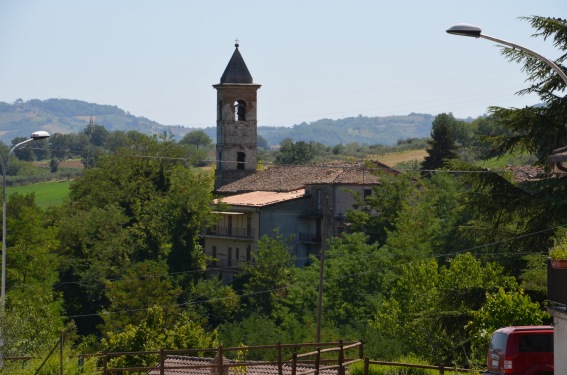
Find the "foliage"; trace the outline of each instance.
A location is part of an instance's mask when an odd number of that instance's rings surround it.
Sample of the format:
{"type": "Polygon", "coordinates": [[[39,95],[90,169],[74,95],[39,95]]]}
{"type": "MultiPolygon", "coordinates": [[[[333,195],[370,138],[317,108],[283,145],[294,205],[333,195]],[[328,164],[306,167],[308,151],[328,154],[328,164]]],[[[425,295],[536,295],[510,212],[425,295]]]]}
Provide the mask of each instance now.
{"type": "Polygon", "coordinates": [[[446,160],[455,159],[457,158],[455,139],[453,131],[458,126],[457,121],[452,114],[447,114],[443,113],[436,117],[432,124],[431,139],[428,143],[429,146],[427,150],[428,154],[422,164],[423,169],[428,170],[438,169],[444,167],[446,160]]]}
{"type": "Polygon", "coordinates": [[[249,307],[260,314],[271,314],[278,304],[280,300],[288,294],[288,289],[295,279],[296,270],[295,265],[295,261],[291,254],[289,242],[279,232],[275,231],[273,236],[264,235],[259,239],[256,250],[252,252],[252,262],[249,264],[244,264],[242,272],[240,276],[244,281],[244,292],[246,296],[245,300],[249,307]]]}
{"type": "MultiPolygon", "coordinates": [[[[493,136],[486,139],[492,144],[493,154],[500,155],[517,150],[528,152],[538,157],[538,163],[544,165],[548,156],[557,148],[565,146],[567,142],[567,97],[558,94],[565,89],[565,84],[562,80],[549,66],[539,59],[524,53],[518,49],[503,47],[502,54],[507,57],[509,61],[520,63],[528,76],[527,80],[532,83],[529,87],[519,92],[520,95],[531,93],[538,94],[543,106],[507,109],[498,107],[491,107],[490,111],[495,122],[500,126],[512,132],[513,136],[493,136]]],[[[552,40],[554,46],[563,52],[567,51],[567,24],[564,20],[547,18],[537,16],[523,17],[535,30],[534,36],[552,40]]],[[[566,60],[567,56],[564,52],[555,63],[559,66],[566,60]]]]}
{"type": "Polygon", "coordinates": [[[202,130],[196,130],[188,133],[178,142],[181,144],[194,145],[198,150],[199,146],[206,148],[210,146],[212,142],[211,138],[202,130]]]}
{"type": "Polygon", "coordinates": [[[564,237],[549,250],[549,257],[552,259],[558,259],[563,260],[567,259],[567,237],[564,237]]]}
{"type": "Polygon", "coordinates": [[[309,163],[313,159],[315,155],[313,148],[311,144],[306,142],[300,141],[294,143],[290,138],[287,138],[281,142],[279,151],[276,157],[275,162],[276,164],[291,165],[300,165],[309,163]]]}
{"type": "Polygon", "coordinates": [[[54,227],[47,227],[48,217],[34,202],[34,195],[13,194],[7,204],[7,244],[6,288],[7,294],[6,315],[1,323],[8,355],[22,355],[34,353],[52,340],[63,326],[61,295],[52,288],[58,280],[57,268],[60,261],[55,252],[58,244],[54,227]]]}
{"type": "Polygon", "coordinates": [[[541,309],[539,304],[530,300],[529,296],[525,295],[523,290],[510,291],[506,292],[503,288],[499,288],[497,292],[486,294],[486,301],[479,310],[471,312],[471,320],[465,327],[470,333],[471,337],[473,354],[480,362],[485,355],[492,333],[499,328],[509,326],[536,325],[541,325],[544,319],[549,317],[547,313],[541,309]]]}
{"type": "MultiPolygon", "coordinates": [[[[194,322],[186,312],[178,313],[174,319],[166,320],[164,310],[157,306],[148,309],[148,314],[135,324],[127,325],[121,333],[110,333],[107,337],[102,339],[102,345],[105,351],[112,352],[156,351],[163,347],[172,350],[194,348],[210,348],[218,346],[217,335],[216,331],[208,333],[198,324],[194,322]]],[[[116,367],[130,367],[141,366],[148,367],[155,364],[160,357],[156,355],[139,355],[113,357],[109,362],[109,366],[116,367]]]]}
{"type": "Polygon", "coordinates": [[[389,337],[403,343],[403,353],[412,353],[434,363],[457,363],[463,365],[469,365],[471,351],[469,337],[464,328],[470,319],[471,312],[480,309],[484,302],[483,292],[500,287],[513,290],[517,285],[513,278],[504,276],[502,268],[493,263],[482,264],[470,253],[455,256],[446,266],[441,266],[432,258],[403,265],[398,270],[399,277],[390,290],[389,296],[379,308],[372,325],[389,337]]]}

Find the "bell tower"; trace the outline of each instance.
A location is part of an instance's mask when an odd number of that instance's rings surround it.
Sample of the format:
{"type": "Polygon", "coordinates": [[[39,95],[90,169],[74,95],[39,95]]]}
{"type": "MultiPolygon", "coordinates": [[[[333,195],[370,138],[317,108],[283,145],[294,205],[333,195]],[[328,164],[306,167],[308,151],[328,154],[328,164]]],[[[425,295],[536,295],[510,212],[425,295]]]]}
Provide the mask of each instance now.
{"type": "Polygon", "coordinates": [[[237,41],[235,50],[218,84],[212,85],[217,91],[217,141],[216,152],[215,189],[256,172],[258,159],[257,158],[257,90],[262,86],[254,83],[252,77],[238,49],[239,45],[237,41]]]}

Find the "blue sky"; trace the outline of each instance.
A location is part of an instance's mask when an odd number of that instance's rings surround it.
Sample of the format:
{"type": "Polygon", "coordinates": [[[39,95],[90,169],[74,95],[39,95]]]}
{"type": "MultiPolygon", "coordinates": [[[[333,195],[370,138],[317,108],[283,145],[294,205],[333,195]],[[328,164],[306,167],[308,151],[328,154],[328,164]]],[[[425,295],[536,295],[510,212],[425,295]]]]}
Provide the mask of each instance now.
{"type": "Polygon", "coordinates": [[[353,1],[311,0],[278,2],[265,0],[242,1],[136,0],[0,0],[0,101],[58,98],[76,99],[94,103],[115,105],[137,116],[143,116],[163,124],[201,127],[214,126],[216,94],[212,86],[218,82],[234,50],[234,39],[239,38],[240,50],[255,81],[263,86],[258,93],[259,125],[290,125],[325,118],[402,115],[414,112],[434,114],[451,112],[457,117],[476,117],[485,113],[488,106],[520,107],[537,103],[537,97],[518,97],[515,93],[526,86],[525,75],[517,64],[507,62],[492,41],[448,35],[445,30],[458,22],[482,26],[483,33],[528,47],[553,60],[560,55],[551,42],[531,37],[533,29],[518,17],[534,15],[567,18],[567,3],[563,0],[392,1],[364,0],[353,1]]]}

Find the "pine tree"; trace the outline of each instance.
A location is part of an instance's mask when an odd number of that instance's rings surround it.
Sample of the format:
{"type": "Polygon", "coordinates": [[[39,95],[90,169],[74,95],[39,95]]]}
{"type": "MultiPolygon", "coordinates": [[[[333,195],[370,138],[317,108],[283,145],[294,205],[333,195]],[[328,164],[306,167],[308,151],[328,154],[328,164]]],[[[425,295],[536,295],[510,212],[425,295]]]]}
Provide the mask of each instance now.
{"type": "Polygon", "coordinates": [[[431,140],[428,141],[429,147],[427,150],[428,155],[422,164],[423,169],[428,170],[438,169],[444,167],[446,160],[457,159],[458,157],[456,152],[457,148],[451,126],[451,122],[455,121],[454,117],[450,114],[439,114],[433,122],[431,134],[431,140]]]}

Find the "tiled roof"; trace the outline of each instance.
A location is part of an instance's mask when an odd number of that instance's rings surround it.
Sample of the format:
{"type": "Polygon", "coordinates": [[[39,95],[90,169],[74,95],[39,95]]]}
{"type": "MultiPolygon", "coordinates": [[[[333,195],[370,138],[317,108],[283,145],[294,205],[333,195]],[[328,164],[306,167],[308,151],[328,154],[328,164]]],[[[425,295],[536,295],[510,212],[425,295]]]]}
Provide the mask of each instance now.
{"type": "Polygon", "coordinates": [[[371,172],[376,169],[387,171],[393,173],[398,173],[382,163],[374,162],[369,162],[370,164],[362,162],[354,162],[352,163],[338,163],[321,165],[281,166],[273,166],[265,170],[259,171],[254,174],[229,184],[220,187],[217,192],[223,194],[238,193],[256,191],[292,191],[302,189],[311,184],[336,184],[353,185],[380,184],[380,178],[371,172]]]}
{"type": "Polygon", "coordinates": [[[540,180],[545,177],[546,174],[544,169],[540,167],[529,165],[508,165],[505,169],[513,173],[513,181],[519,183],[530,181],[535,181],[540,180]]]}
{"type": "MultiPolygon", "coordinates": [[[[256,363],[257,364],[243,368],[230,367],[228,371],[223,371],[225,375],[278,375],[278,365],[256,363]]],[[[164,363],[164,367],[201,366],[211,364],[211,358],[204,358],[184,356],[167,356],[164,363]]],[[[218,374],[217,368],[202,368],[170,369],[165,369],[164,375],[205,375],[218,374]]],[[[296,373],[299,375],[303,372],[315,369],[313,366],[299,365],[296,366],[296,373]]],[[[319,371],[319,374],[326,375],[338,375],[337,370],[324,369],[319,371]]],[[[283,375],[291,375],[291,365],[287,362],[282,368],[283,375]]],[[[159,367],[148,372],[148,375],[160,375],[159,367]]],[[[230,363],[235,362],[226,360],[230,363]]]]}
{"type": "MultiPolygon", "coordinates": [[[[288,192],[259,191],[255,191],[247,193],[234,195],[223,198],[221,202],[231,205],[245,206],[260,207],[291,200],[305,196],[305,189],[301,189],[288,192]]],[[[214,203],[218,203],[217,199],[214,203]]]]}

